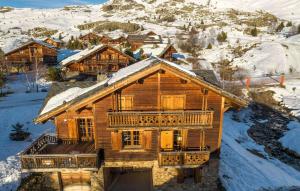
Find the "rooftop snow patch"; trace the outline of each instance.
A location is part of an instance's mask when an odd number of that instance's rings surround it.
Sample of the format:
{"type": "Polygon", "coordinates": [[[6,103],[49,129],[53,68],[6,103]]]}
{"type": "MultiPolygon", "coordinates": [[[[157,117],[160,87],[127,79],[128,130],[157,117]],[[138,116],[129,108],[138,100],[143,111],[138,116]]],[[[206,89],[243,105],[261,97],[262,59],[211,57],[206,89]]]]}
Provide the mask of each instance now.
{"type": "Polygon", "coordinates": [[[50,99],[49,100],[41,112],[40,115],[42,115],[68,102],[84,94],[89,91],[94,89],[107,83],[107,80],[104,80],[90,87],[84,88],[77,87],[73,87],[54,96],[50,99]]]}
{"type": "Polygon", "coordinates": [[[105,46],[101,44],[96,46],[95,46],[92,48],[88,48],[81,51],[65,59],[60,62],[61,65],[64,66],[72,62],[77,61],[78,61],[88,55],[99,49],[104,47],[105,46]]]}

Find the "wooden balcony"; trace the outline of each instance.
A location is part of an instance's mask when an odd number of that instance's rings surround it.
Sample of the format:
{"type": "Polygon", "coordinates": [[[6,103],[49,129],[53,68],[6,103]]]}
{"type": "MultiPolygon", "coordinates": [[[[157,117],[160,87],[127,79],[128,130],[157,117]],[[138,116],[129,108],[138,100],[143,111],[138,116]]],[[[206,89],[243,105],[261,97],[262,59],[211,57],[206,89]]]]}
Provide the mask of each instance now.
{"type": "Polygon", "coordinates": [[[81,143],[74,140],[67,140],[61,141],[57,140],[56,136],[44,134],[35,141],[33,142],[31,146],[22,153],[20,157],[21,163],[22,171],[27,172],[45,172],[58,171],[68,169],[80,169],[96,171],[99,167],[97,154],[94,148],[94,144],[89,142],[81,143]]]}
{"type": "Polygon", "coordinates": [[[159,155],[159,165],[163,167],[196,167],[200,166],[208,161],[210,157],[210,152],[206,150],[202,150],[200,151],[182,151],[164,152],[160,152],[159,155]]]}
{"type": "Polygon", "coordinates": [[[151,112],[141,111],[143,112],[136,111],[132,112],[108,112],[108,124],[109,128],[113,129],[126,128],[162,128],[160,129],[167,128],[192,128],[196,129],[205,128],[212,128],[213,118],[213,111],[173,111],[167,112],[163,111],[151,112]]]}

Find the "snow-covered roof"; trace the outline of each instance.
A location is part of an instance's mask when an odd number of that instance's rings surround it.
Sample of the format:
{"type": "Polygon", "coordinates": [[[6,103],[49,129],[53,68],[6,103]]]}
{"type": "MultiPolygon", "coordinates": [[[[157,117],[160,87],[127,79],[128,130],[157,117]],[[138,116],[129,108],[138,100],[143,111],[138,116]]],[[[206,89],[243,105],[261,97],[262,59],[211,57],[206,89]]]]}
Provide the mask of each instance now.
{"type": "Polygon", "coordinates": [[[141,49],[143,50],[143,54],[155,56],[159,56],[158,57],[171,45],[169,44],[146,44],[142,46],[139,49],[134,52],[134,54],[139,54],[139,53],[141,49]]]}
{"type": "Polygon", "coordinates": [[[85,49],[65,59],[60,62],[61,65],[64,66],[68,65],[69,64],[74,62],[78,62],[90,55],[102,49],[109,47],[116,50],[117,51],[126,56],[129,57],[134,60],[134,59],[120,51],[119,51],[111,46],[107,45],[100,44],[95,46],[94,47],[85,49]]]}
{"type": "Polygon", "coordinates": [[[157,57],[151,57],[141,61],[124,68],[120,69],[119,71],[115,73],[109,78],[92,86],[85,88],[73,87],[62,92],[56,95],[49,99],[42,109],[39,117],[45,115],[49,112],[58,108],[66,105],[64,104],[72,105],[82,100],[83,99],[98,93],[120,81],[133,75],[157,64],[163,63],[184,73],[194,78],[196,78],[210,85],[227,95],[227,97],[231,97],[239,100],[243,103],[244,101],[233,95],[221,89],[215,84],[208,81],[207,79],[197,75],[197,72],[191,71],[175,63],[164,60],[157,57]]]}
{"type": "Polygon", "coordinates": [[[58,43],[59,43],[63,42],[59,39],[55,38],[48,37],[43,40],[44,41],[45,41],[49,39],[54,41],[58,43]]]}
{"type": "Polygon", "coordinates": [[[43,41],[43,40],[34,39],[30,39],[29,41],[23,44],[16,48],[5,53],[5,54],[9,54],[14,52],[20,49],[33,43],[36,43],[51,49],[55,49],[56,51],[56,47],[43,41]]]}
{"type": "Polygon", "coordinates": [[[64,66],[65,66],[75,61],[78,61],[84,58],[88,55],[90,55],[90,54],[103,48],[105,46],[101,44],[99,45],[97,45],[91,48],[88,48],[81,51],[69,57],[68,57],[60,62],[61,65],[64,66]]]}

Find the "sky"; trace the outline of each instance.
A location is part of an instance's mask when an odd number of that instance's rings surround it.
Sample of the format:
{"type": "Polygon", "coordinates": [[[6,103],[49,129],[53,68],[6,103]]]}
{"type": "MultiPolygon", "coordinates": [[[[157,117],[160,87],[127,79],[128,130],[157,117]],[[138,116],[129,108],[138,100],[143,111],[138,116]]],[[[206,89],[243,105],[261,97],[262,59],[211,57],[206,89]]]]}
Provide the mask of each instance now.
{"type": "Polygon", "coordinates": [[[68,5],[73,5],[92,4],[97,4],[102,3],[108,1],[106,0],[0,0],[0,6],[8,6],[20,8],[57,8],[62,7],[68,5]]]}

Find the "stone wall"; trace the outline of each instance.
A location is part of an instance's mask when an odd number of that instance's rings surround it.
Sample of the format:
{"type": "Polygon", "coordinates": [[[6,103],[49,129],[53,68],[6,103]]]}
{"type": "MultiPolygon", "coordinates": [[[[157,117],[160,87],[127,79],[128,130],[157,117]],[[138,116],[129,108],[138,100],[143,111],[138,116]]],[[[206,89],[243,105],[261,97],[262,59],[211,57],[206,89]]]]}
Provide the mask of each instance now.
{"type": "MultiPolygon", "coordinates": [[[[214,191],[223,190],[219,186],[218,170],[219,170],[219,157],[212,157],[208,163],[196,170],[194,169],[187,169],[165,168],[160,168],[157,161],[150,161],[128,162],[105,162],[104,167],[119,167],[142,168],[152,168],[153,183],[153,187],[155,191],[196,191],[194,190],[201,191],[214,191]],[[181,169],[184,174],[185,178],[183,183],[177,183],[177,177],[181,169]],[[201,177],[199,183],[195,183],[194,178],[195,171],[199,172],[201,177]]],[[[97,177],[93,179],[99,182],[96,184],[92,182],[92,186],[97,185],[93,190],[103,190],[104,177],[103,176],[103,165],[97,174],[95,174],[97,177]],[[101,188],[98,186],[102,184],[101,188]]]]}

